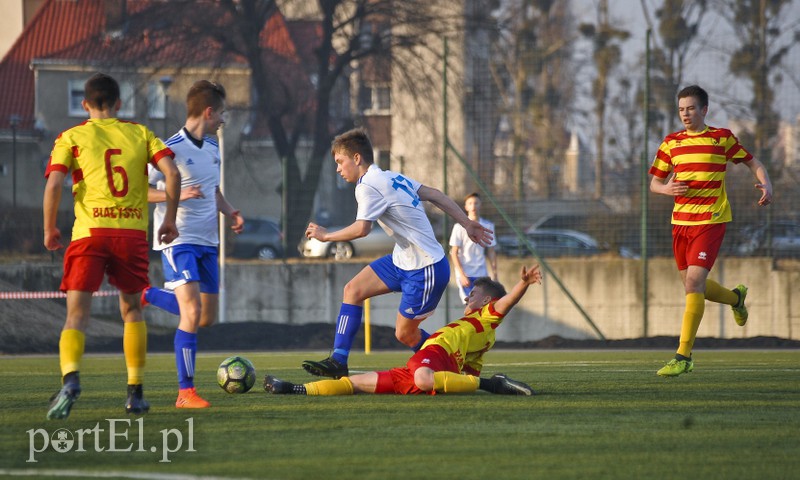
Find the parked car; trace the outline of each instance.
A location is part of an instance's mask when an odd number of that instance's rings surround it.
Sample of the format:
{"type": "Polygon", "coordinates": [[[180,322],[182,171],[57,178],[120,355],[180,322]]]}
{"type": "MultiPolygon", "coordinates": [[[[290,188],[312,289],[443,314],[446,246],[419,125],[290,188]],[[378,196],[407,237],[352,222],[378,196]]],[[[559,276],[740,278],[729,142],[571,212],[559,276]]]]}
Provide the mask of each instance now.
{"type": "Polygon", "coordinates": [[[264,260],[268,260],[282,258],[284,254],[282,245],[283,237],[282,231],[278,223],[268,218],[245,218],[245,224],[242,233],[229,236],[232,246],[229,256],[239,258],[256,258],[264,260]]]}
{"type": "MultiPolygon", "coordinates": [[[[363,256],[382,256],[392,252],[396,243],[378,224],[374,224],[369,234],[363,237],[349,241],[335,242],[323,242],[316,239],[303,239],[297,248],[304,257],[319,258],[332,258],[336,260],[343,260],[363,256]]],[[[345,227],[337,226],[326,227],[330,231],[335,231],[345,227]]]]}
{"type": "Polygon", "coordinates": [[[795,223],[788,221],[779,220],[771,223],[770,227],[771,241],[771,246],[767,244],[767,225],[762,225],[745,227],[742,231],[740,237],[744,239],[735,249],[736,253],[742,255],[772,255],[782,257],[800,257],[800,224],[795,223]]]}
{"type": "MultiPolygon", "coordinates": [[[[544,257],[577,256],[585,256],[603,253],[607,250],[599,244],[597,240],[585,233],[566,229],[541,229],[531,228],[526,231],[525,236],[535,249],[539,255],[544,257]]],[[[497,242],[500,253],[511,256],[527,256],[531,255],[526,245],[520,243],[516,235],[499,236],[497,242]]]]}

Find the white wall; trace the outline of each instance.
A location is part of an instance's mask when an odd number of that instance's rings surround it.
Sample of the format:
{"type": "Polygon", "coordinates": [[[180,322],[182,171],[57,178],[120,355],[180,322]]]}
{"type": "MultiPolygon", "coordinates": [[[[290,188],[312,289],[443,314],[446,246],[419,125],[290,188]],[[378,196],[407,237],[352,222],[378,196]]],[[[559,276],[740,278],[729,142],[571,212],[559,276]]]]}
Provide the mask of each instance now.
{"type": "Polygon", "coordinates": [[[0,59],[3,58],[23,31],[24,23],[23,2],[20,0],[2,0],[2,7],[3,11],[0,17],[0,59]]]}
{"type": "MultiPolygon", "coordinates": [[[[299,261],[289,263],[247,261],[230,264],[227,269],[227,318],[229,322],[260,321],[288,324],[334,323],[340,305],[343,285],[365,265],[361,262],[338,263],[299,261]]],[[[719,260],[710,276],[729,288],[743,282],[750,288],[747,300],[751,318],[744,328],[736,326],[729,307],[707,302],[704,319],[698,337],[740,338],[766,336],[794,339],[800,338],[800,296],[796,286],[800,284],[800,262],[776,270],[770,258],[729,258],[719,260]]],[[[642,277],[641,264],[635,260],[608,258],[551,260],[549,265],[607,339],[637,338],[644,335],[641,294],[642,277]]],[[[547,273],[543,286],[533,285],[526,296],[507,318],[497,333],[498,341],[526,341],[542,339],[552,335],[576,339],[598,338],[593,329],[558,286],[553,275],[547,273]]],[[[650,261],[648,336],[678,336],[684,305],[684,294],[672,259],[662,258],[650,261]]],[[[33,291],[57,290],[61,275],[61,265],[0,265],[0,278],[33,291]]],[[[450,321],[459,318],[463,310],[455,287],[452,283],[436,313],[421,325],[431,331],[447,323],[445,304],[450,301],[450,321]]],[[[394,326],[399,294],[389,294],[371,300],[372,324],[394,326]]],[[[514,283],[522,264],[519,260],[501,257],[499,263],[501,282],[509,288],[514,283]]],[[[95,298],[93,313],[114,316],[119,315],[114,297],[95,298]]],[[[146,316],[151,323],[175,326],[178,318],[148,306],[146,316]]],[[[160,262],[151,262],[151,280],[157,286],[161,280],[160,262]]]]}

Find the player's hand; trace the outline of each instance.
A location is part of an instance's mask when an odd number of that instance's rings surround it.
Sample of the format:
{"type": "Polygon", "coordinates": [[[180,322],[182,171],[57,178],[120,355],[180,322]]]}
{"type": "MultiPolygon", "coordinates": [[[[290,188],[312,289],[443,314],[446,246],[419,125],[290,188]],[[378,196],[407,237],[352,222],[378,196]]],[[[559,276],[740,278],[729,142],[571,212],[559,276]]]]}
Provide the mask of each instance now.
{"type": "Polygon", "coordinates": [[[484,247],[488,247],[491,243],[494,237],[492,230],[485,227],[477,221],[472,221],[466,226],[466,230],[470,239],[474,242],[484,247]]]}
{"type": "Polygon", "coordinates": [[[312,222],[310,222],[306,229],[305,236],[309,239],[314,238],[321,241],[325,241],[324,238],[327,233],[327,229],[312,222]]]}
{"type": "Polygon", "coordinates": [[[204,198],[204,195],[198,185],[192,185],[182,189],[179,200],[181,201],[189,199],[200,198],[204,198]]]}
{"type": "Polygon", "coordinates": [[[761,184],[755,184],[755,188],[761,190],[762,193],[757,205],[764,206],[769,205],[772,200],[772,190],[770,185],[761,184]]]}
{"type": "Polygon", "coordinates": [[[543,276],[541,272],[540,267],[537,263],[528,269],[524,266],[522,267],[521,274],[521,280],[529,284],[536,283],[541,284],[543,276]]]}
{"type": "Polygon", "coordinates": [[[243,230],[245,222],[244,218],[241,215],[239,210],[234,210],[236,211],[231,212],[230,217],[233,222],[231,228],[236,234],[240,234],[243,230]]]}
{"type": "Polygon", "coordinates": [[[164,221],[158,231],[158,238],[159,244],[168,244],[175,240],[179,235],[178,229],[175,224],[170,222],[164,221]]]}
{"type": "Polygon", "coordinates": [[[470,280],[467,276],[463,275],[458,277],[460,282],[460,285],[465,288],[468,288],[470,285],[470,280]]]}
{"type": "Polygon", "coordinates": [[[664,185],[664,193],[668,195],[675,196],[680,196],[685,195],[689,188],[687,184],[682,182],[676,181],[676,176],[672,175],[668,181],[664,185]]]}
{"type": "Polygon", "coordinates": [[[44,245],[47,249],[51,251],[56,250],[63,248],[63,245],[61,241],[61,235],[60,231],[57,227],[53,227],[55,228],[45,230],[44,239],[44,245]]]}

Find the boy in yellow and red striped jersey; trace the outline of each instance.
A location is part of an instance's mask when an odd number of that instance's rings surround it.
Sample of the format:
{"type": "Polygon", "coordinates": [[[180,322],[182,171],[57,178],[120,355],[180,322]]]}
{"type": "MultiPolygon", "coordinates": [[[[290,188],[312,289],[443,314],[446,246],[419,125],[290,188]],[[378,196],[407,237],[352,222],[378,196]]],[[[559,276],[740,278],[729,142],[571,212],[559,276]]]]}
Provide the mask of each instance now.
{"type": "Polygon", "coordinates": [[[705,300],[731,305],[736,323],[742,327],[747,322],[748,314],[745,304],[747,288],[740,284],[731,291],[707,277],[717,257],[728,223],[733,219],[725,188],[725,176],[728,163],[742,163],[750,169],[757,181],[754,187],[762,192],[757,204],[765,207],[772,201],[772,186],[765,166],[745,150],[730,130],[707,126],[704,121],[708,110],[708,94],[701,87],[694,85],[683,89],[677,94],[679,115],[686,129],[667,136],[660,146],[650,172],[653,176],[650,185],[651,192],[675,197],[672,215],[673,253],[685,288],[686,302],[678,349],[675,357],[656,373],[661,376],[675,376],[693,371],[692,349],[704,311],[705,300]]]}
{"type": "Polygon", "coordinates": [[[533,283],[541,283],[542,275],[537,264],[528,268],[522,267],[519,280],[508,294],[499,282],[486,277],[477,278],[467,298],[464,317],[439,329],[427,339],[422,348],[410,358],[405,367],[394,368],[388,371],[370,372],[333,380],[323,380],[300,385],[280,380],[270,375],[265,376],[264,387],[267,392],[278,394],[333,395],[345,395],[359,393],[424,394],[473,392],[479,389],[498,394],[533,395],[533,389],[524,383],[511,379],[503,374],[497,374],[488,379],[479,377],[483,364],[483,356],[495,344],[495,331],[506,315],[519,301],[533,283]]]}
{"type": "Polygon", "coordinates": [[[127,413],[141,414],[148,411],[149,405],[142,394],[142,378],[145,361],[147,335],[140,304],[140,294],[148,284],[148,187],[147,164],[151,163],[161,170],[167,179],[167,218],[158,233],[159,240],[167,244],[179,236],[175,221],[180,190],[180,175],[173,161],[171,150],[145,126],[117,119],[116,115],[121,106],[119,85],[112,77],[98,72],[85,82],[82,106],[89,114],[88,120],[61,133],[55,142],[45,175],[47,179],[43,201],[45,247],[49,250],[62,249],[61,236],[56,221],[64,180],[71,170],[75,219],[70,243],[64,255],[64,272],[60,288],[67,296],[67,316],[59,344],[62,388],[52,397],[47,419],[65,419],[80,394],[79,369],[84,350],[85,333],[90,317],[92,293],[98,290],[106,273],[110,284],[119,289],[120,309],[124,324],[123,346],[128,374],[128,396],[125,407],[127,413]]]}

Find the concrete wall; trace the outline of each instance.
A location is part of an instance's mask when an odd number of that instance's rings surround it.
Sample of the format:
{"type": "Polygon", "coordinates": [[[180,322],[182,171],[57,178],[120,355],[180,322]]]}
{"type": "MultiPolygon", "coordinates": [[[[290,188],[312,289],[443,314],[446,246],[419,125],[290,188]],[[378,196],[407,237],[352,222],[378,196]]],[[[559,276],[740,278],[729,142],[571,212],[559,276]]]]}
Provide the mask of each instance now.
{"type": "MultiPolygon", "coordinates": [[[[257,321],[294,324],[322,322],[333,323],[339,307],[343,285],[363,267],[364,263],[300,262],[239,262],[229,264],[226,270],[226,322],[257,321]]],[[[772,336],[794,339],[800,338],[800,263],[776,269],[770,259],[752,258],[732,258],[719,261],[711,277],[730,287],[742,282],[750,287],[747,301],[751,319],[743,329],[735,325],[729,307],[707,302],[704,320],[698,333],[700,337],[741,338],[759,336],[772,336]]],[[[639,261],[623,259],[564,259],[549,261],[551,268],[607,339],[644,337],[641,293],[642,275],[639,261]]],[[[561,289],[554,276],[547,274],[543,286],[533,286],[498,331],[498,340],[525,341],[541,339],[553,335],[578,339],[598,338],[594,330],[561,289]]],[[[651,259],[649,285],[649,325],[646,336],[678,335],[683,311],[684,294],[672,259],[651,259]]],[[[0,266],[0,278],[27,290],[44,291],[57,289],[61,273],[60,265],[24,264],[0,266]]],[[[422,324],[431,331],[460,316],[463,310],[455,287],[452,283],[436,313],[422,324]]],[[[394,326],[399,294],[390,294],[371,300],[371,317],[374,325],[394,326]]],[[[499,258],[500,281],[509,287],[514,283],[522,263],[515,259],[499,258]]],[[[95,298],[94,313],[116,316],[118,307],[115,297],[95,298]]],[[[148,306],[145,313],[150,323],[177,326],[177,318],[148,306]]],[[[160,262],[151,262],[151,278],[156,285],[161,281],[160,262]]],[[[0,300],[0,320],[3,303],[14,300],[0,300]]]]}

